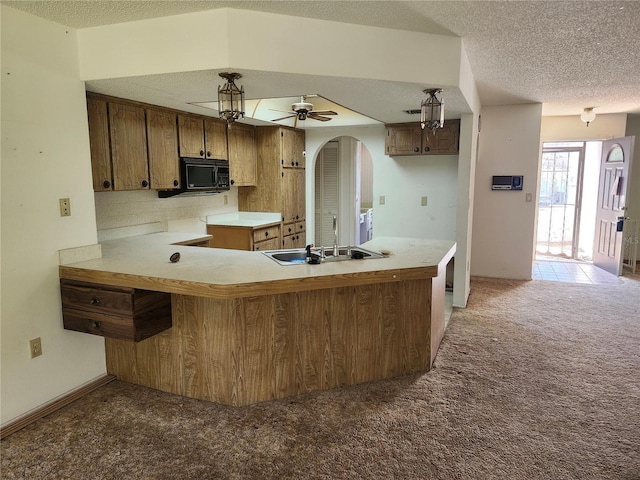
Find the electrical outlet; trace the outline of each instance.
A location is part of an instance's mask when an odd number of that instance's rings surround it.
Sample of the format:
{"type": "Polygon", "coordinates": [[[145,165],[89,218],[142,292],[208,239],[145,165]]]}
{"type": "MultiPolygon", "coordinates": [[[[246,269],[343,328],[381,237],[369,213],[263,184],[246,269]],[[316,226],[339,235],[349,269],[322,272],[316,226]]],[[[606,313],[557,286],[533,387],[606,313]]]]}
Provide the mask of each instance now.
{"type": "Polygon", "coordinates": [[[30,352],[31,358],[34,358],[39,356],[42,355],[42,349],[41,338],[39,337],[29,341],[30,347],[30,352]]]}
{"type": "Polygon", "coordinates": [[[71,216],[70,199],[68,198],[61,198],[59,199],[60,209],[60,216],[71,216]]]}
{"type": "Polygon", "coordinates": [[[428,200],[427,196],[422,196],[421,199],[421,206],[427,206],[427,200],[428,200]]]}
{"type": "Polygon", "coordinates": [[[228,195],[224,195],[223,199],[223,203],[224,205],[228,205],[228,195]]]}

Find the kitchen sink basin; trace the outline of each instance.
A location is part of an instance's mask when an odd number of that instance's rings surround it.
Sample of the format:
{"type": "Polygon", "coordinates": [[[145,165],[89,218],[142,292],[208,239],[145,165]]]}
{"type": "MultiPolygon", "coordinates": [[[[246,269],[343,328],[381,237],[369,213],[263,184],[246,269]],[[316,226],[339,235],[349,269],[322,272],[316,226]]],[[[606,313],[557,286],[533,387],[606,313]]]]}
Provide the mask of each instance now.
{"type": "MultiPolygon", "coordinates": [[[[325,258],[321,261],[329,262],[366,259],[383,258],[382,254],[359,247],[348,247],[344,246],[338,248],[338,256],[333,256],[333,248],[329,247],[325,247],[325,258]]],[[[303,248],[299,249],[262,251],[262,253],[281,265],[292,265],[306,263],[306,250],[303,248]]],[[[317,249],[313,253],[319,253],[317,249]]]]}

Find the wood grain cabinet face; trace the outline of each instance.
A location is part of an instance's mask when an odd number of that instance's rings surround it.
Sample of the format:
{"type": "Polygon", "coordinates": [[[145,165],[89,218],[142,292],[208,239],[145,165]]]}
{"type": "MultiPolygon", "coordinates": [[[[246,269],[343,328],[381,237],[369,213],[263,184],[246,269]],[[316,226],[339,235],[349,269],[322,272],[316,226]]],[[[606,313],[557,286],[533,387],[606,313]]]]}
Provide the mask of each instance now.
{"type": "Polygon", "coordinates": [[[261,250],[272,250],[281,248],[281,228],[279,224],[255,227],[215,225],[207,225],[207,233],[212,235],[211,247],[218,248],[252,251],[261,250]]]}
{"type": "Polygon", "coordinates": [[[220,159],[229,160],[226,133],[226,123],[221,121],[194,116],[178,114],[179,157],[220,159]]]}
{"type": "Polygon", "coordinates": [[[149,189],[147,150],[147,140],[144,108],[131,105],[108,102],[109,114],[109,123],[111,139],[111,154],[114,182],[114,190],[130,190],[149,189]]]}
{"type": "Polygon", "coordinates": [[[107,337],[138,342],[172,327],[171,306],[171,294],[130,288],[102,285],[61,279],[61,289],[63,324],[65,329],[107,337]]]}
{"type": "Polygon", "coordinates": [[[227,130],[228,141],[229,157],[230,179],[233,186],[256,186],[256,151],[255,126],[232,123],[227,130]]]}
{"type": "Polygon", "coordinates": [[[106,100],[103,100],[88,96],[87,99],[87,105],[90,147],[93,184],[94,191],[108,191],[113,190],[113,181],[109,135],[108,112],[106,100]]]}
{"type": "Polygon", "coordinates": [[[457,155],[459,152],[459,137],[460,121],[456,119],[446,120],[443,128],[438,129],[434,132],[428,129],[422,130],[418,122],[401,124],[391,124],[386,126],[385,149],[386,154],[392,156],[433,155],[457,155]]]}
{"type": "Polygon", "coordinates": [[[148,157],[151,188],[159,190],[179,188],[180,184],[180,179],[176,114],[168,111],[146,109],[146,115],[148,142],[148,157]]]}
{"type": "Polygon", "coordinates": [[[305,136],[304,131],[300,131],[287,129],[281,129],[282,149],[282,165],[286,168],[305,168],[305,136]]]}

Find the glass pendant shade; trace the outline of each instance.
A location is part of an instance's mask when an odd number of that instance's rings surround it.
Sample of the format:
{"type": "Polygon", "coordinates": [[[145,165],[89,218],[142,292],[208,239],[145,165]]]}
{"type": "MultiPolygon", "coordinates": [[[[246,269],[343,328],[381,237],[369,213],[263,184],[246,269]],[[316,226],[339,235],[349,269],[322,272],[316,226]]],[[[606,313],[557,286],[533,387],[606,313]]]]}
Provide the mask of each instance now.
{"type": "Polygon", "coordinates": [[[244,118],[245,110],[245,99],[243,87],[237,88],[235,81],[243,76],[238,73],[230,73],[224,72],[219,74],[221,78],[225,78],[228,82],[222,86],[218,86],[218,96],[219,116],[230,123],[240,118],[244,118]]]}
{"type": "Polygon", "coordinates": [[[442,128],[444,124],[444,101],[436,97],[438,93],[443,91],[440,89],[428,89],[423,92],[428,95],[428,98],[422,101],[421,106],[421,117],[420,124],[422,129],[428,128],[435,132],[436,128],[442,128]]]}
{"type": "Polygon", "coordinates": [[[596,116],[595,112],[593,112],[593,108],[585,108],[583,112],[580,117],[582,121],[586,123],[587,127],[588,127],[590,122],[594,120],[596,116]]]}

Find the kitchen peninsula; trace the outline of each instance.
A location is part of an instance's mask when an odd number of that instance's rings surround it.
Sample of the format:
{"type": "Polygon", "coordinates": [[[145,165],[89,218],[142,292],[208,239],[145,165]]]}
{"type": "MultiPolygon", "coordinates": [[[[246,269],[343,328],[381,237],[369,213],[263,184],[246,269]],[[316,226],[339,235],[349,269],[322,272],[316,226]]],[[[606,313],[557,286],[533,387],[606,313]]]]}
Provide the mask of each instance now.
{"type": "Polygon", "coordinates": [[[171,294],[172,327],[138,342],[105,337],[107,371],[122,380],[181,395],[236,406],[363,382],[429,371],[444,333],[445,272],[456,246],[452,241],[381,237],[362,245],[369,250],[390,252],[385,258],[328,262],[317,265],[301,264],[282,266],[260,252],[201,248],[179,245],[169,241],[169,233],[159,233],[102,242],[102,258],[60,266],[60,279],[171,294]],[[175,251],[180,253],[180,261],[173,263],[168,259],[175,251]]]}

